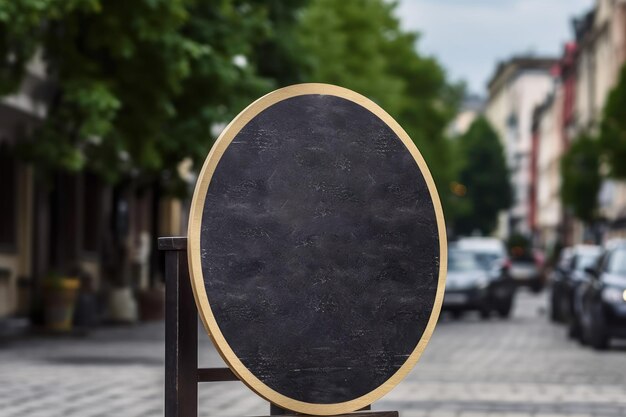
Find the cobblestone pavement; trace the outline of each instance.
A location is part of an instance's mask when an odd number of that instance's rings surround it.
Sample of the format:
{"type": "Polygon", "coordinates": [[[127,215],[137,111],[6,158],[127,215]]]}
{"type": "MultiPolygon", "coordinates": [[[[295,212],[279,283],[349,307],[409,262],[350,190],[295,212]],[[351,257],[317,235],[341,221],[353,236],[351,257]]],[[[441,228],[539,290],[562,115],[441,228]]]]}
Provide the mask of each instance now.
{"type": "MultiPolygon", "coordinates": [[[[437,416],[517,416],[626,416],[626,344],[617,344],[608,352],[597,353],[565,339],[564,329],[548,323],[545,316],[545,297],[521,292],[512,319],[504,321],[495,318],[485,322],[472,316],[457,321],[443,317],[421,361],[405,381],[375,405],[374,409],[400,410],[402,417],[437,416]]],[[[162,416],[163,354],[163,338],[162,323],[128,328],[109,328],[100,330],[83,339],[69,338],[53,339],[31,338],[0,344],[0,417],[31,417],[162,416]]],[[[268,415],[268,405],[238,382],[200,385],[200,416],[268,415]]],[[[203,335],[200,362],[202,366],[221,366],[221,360],[203,335]]]]}

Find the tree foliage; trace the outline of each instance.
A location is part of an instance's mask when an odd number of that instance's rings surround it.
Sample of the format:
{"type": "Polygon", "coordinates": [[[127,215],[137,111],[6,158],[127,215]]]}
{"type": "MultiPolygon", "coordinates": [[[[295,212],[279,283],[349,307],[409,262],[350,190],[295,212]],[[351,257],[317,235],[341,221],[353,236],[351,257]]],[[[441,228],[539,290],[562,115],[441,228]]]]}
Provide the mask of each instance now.
{"type": "Polygon", "coordinates": [[[604,155],[609,169],[609,176],[618,179],[626,179],[626,75],[626,65],[624,65],[621,71],[618,83],[608,96],[604,109],[601,123],[599,140],[600,142],[601,151],[604,155]]]}
{"type": "Polygon", "coordinates": [[[0,16],[1,30],[6,36],[1,55],[13,63],[13,69],[2,85],[6,87],[24,73],[24,67],[36,49],[42,50],[47,69],[56,87],[47,118],[36,134],[36,144],[27,148],[28,156],[42,166],[59,167],[76,171],[83,169],[88,162],[91,169],[111,179],[120,171],[160,169],[162,163],[158,150],[159,142],[163,141],[162,123],[175,113],[171,99],[182,87],[181,82],[189,73],[191,60],[207,52],[202,46],[183,36],[180,31],[187,17],[185,0],[141,0],[130,2],[119,0],[73,0],[69,1],[35,0],[5,1],[0,16]]]}
{"type": "MultiPolygon", "coordinates": [[[[299,82],[327,82],[351,88],[373,99],[393,115],[411,136],[429,164],[440,190],[447,190],[451,178],[451,148],[443,133],[454,113],[461,89],[448,83],[444,72],[437,62],[416,52],[417,33],[403,31],[395,14],[396,3],[379,0],[334,1],[330,0],[217,0],[211,1],[177,0],[0,0],[0,95],[17,90],[29,61],[40,50],[55,89],[47,118],[25,143],[22,154],[44,169],[77,171],[88,169],[113,182],[129,177],[176,182],[178,162],[191,156],[197,169],[222,126],[254,99],[277,87],[299,82]]],[[[443,192],[444,206],[450,193],[443,192]]]]}
{"type": "MultiPolygon", "coordinates": [[[[276,32],[277,27],[287,26],[290,22],[278,24],[278,19],[288,19],[281,14],[287,13],[284,7],[276,5],[280,12],[276,22],[270,22],[270,15],[276,11],[261,3],[257,7],[253,2],[223,1],[217,2],[197,2],[192,6],[189,17],[181,31],[184,36],[205,48],[205,52],[190,62],[190,74],[182,83],[181,91],[173,100],[174,114],[164,125],[164,139],[159,153],[167,157],[162,170],[175,178],[177,163],[187,157],[191,157],[196,168],[200,166],[212,143],[223,126],[252,101],[282,84],[281,74],[276,74],[266,67],[262,57],[257,55],[260,49],[271,55],[280,55],[290,42],[279,37],[276,32]]],[[[299,71],[299,65],[291,61],[294,74],[299,71]]],[[[281,56],[276,60],[288,59],[281,56]]]]}
{"type": "Polygon", "coordinates": [[[591,224],[597,218],[598,204],[598,194],[601,186],[602,178],[600,172],[600,158],[601,150],[599,141],[588,135],[582,135],[575,139],[561,160],[561,176],[562,180],[561,191],[561,198],[565,207],[572,211],[575,216],[587,224],[591,224]]]}
{"type": "MultiPolygon", "coordinates": [[[[183,157],[205,155],[215,137],[214,126],[227,121],[253,99],[275,87],[278,82],[261,74],[256,66],[262,59],[253,55],[257,49],[278,55],[292,42],[275,33],[276,27],[283,31],[293,19],[292,9],[277,2],[271,3],[230,0],[199,2],[184,0],[67,0],[0,0],[0,55],[4,61],[0,73],[0,92],[5,94],[17,88],[35,51],[42,51],[47,70],[56,87],[47,118],[22,151],[41,168],[80,171],[86,167],[112,182],[128,176],[162,177],[176,172],[175,166],[183,157]],[[277,14],[277,22],[270,22],[271,13],[277,14]]],[[[265,72],[272,77],[271,68],[265,72]]]]}
{"type": "Polygon", "coordinates": [[[461,205],[458,216],[454,224],[456,232],[461,235],[470,234],[477,230],[484,235],[490,234],[497,225],[498,212],[510,208],[512,201],[512,191],[509,172],[505,160],[503,147],[496,132],[483,116],[475,120],[466,133],[457,139],[458,155],[461,159],[458,183],[452,184],[452,190],[457,198],[457,205],[461,205]]]}
{"type": "Polygon", "coordinates": [[[301,45],[295,33],[296,28],[299,24],[299,17],[303,10],[308,5],[310,0],[256,0],[252,1],[240,0],[241,3],[249,3],[264,10],[266,32],[265,36],[254,39],[254,46],[251,52],[251,56],[256,65],[259,74],[263,77],[274,81],[278,87],[304,82],[308,73],[305,63],[306,57],[302,50],[301,45]]]}
{"type": "Polygon", "coordinates": [[[403,31],[395,14],[396,3],[379,0],[359,0],[349,1],[315,0],[304,10],[298,36],[310,73],[310,81],[336,84],[355,90],[376,102],[393,116],[407,132],[417,146],[427,162],[437,184],[445,207],[450,194],[446,191],[452,178],[450,145],[444,136],[444,131],[454,114],[461,95],[460,87],[448,83],[443,69],[434,59],[422,56],[417,50],[418,33],[403,31]]]}

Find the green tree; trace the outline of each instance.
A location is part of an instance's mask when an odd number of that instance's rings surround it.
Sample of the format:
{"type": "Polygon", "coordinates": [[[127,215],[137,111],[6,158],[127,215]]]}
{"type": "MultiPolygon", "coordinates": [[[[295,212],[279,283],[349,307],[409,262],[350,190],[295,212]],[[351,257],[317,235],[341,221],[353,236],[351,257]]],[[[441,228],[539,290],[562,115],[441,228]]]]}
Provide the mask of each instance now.
{"type": "Polygon", "coordinates": [[[561,191],[561,199],[565,207],[569,209],[579,219],[590,226],[597,219],[598,211],[598,195],[602,181],[600,170],[601,145],[600,141],[588,135],[582,135],[574,140],[570,147],[561,159],[561,176],[562,180],[561,191]]]}
{"type": "Polygon", "coordinates": [[[608,165],[609,170],[608,175],[617,179],[626,179],[626,75],[626,65],[624,65],[621,71],[618,83],[608,96],[603,112],[599,137],[601,152],[604,156],[608,165]]]}
{"type": "Polygon", "coordinates": [[[188,16],[185,0],[141,0],[130,2],[119,0],[72,0],[64,2],[31,0],[14,1],[2,0],[0,19],[0,30],[5,36],[0,53],[4,59],[13,63],[11,71],[3,76],[3,88],[16,87],[28,61],[36,50],[41,50],[55,90],[46,120],[33,137],[37,139],[26,150],[27,156],[36,161],[38,166],[79,171],[87,165],[104,177],[113,180],[122,172],[139,171],[157,171],[162,165],[157,145],[163,140],[162,124],[175,113],[171,100],[181,88],[181,81],[189,75],[190,62],[206,52],[202,46],[183,36],[180,31],[188,16]]]}
{"type": "Polygon", "coordinates": [[[275,81],[278,87],[304,82],[308,75],[308,69],[306,65],[306,58],[296,33],[296,29],[300,21],[299,16],[310,0],[255,0],[250,3],[264,10],[266,31],[265,36],[254,38],[251,53],[251,59],[255,62],[259,75],[275,81]]]}
{"type": "MultiPolygon", "coordinates": [[[[222,0],[207,2],[188,0],[64,0],[0,0],[0,55],[5,62],[0,71],[0,94],[17,89],[26,65],[37,50],[43,51],[47,69],[56,87],[48,118],[26,143],[24,154],[41,168],[80,171],[87,167],[113,183],[129,176],[149,181],[156,179],[175,184],[178,177],[176,166],[183,158],[192,157],[198,168],[220,127],[255,98],[281,85],[304,81],[328,82],[351,88],[368,96],[390,112],[410,134],[429,164],[441,192],[449,189],[451,152],[443,133],[454,112],[460,89],[447,83],[445,74],[437,62],[416,52],[417,33],[403,31],[395,14],[396,4],[381,0],[357,0],[346,2],[327,0],[266,1],[222,0]]],[[[449,193],[442,192],[444,203],[449,193]]]]}
{"type": "Polygon", "coordinates": [[[461,235],[470,234],[477,230],[486,235],[492,232],[497,225],[497,216],[500,211],[508,209],[512,202],[512,192],[509,175],[504,155],[504,150],[496,132],[484,117],[479,117],[472,124],[467,132],[457,139],[458,154],[461,159],[458,183],[453,183],[452,190],[459,200],[458,204],[464,205],[454,224],[455,232],[461,235]]]}
{"type": "Polygon", "coordinates": [[[190,155],[197,162],[205,156],[215,137],[215,127],[229,120],[252,100],[281,84],[296,78],[300,70],[295,59],[287,60],[294,47],[294,37],[285,35],[295,23],[296,11],[304,0],[293,3],[229,0],[207,2],[187,0],[138,0],[130,2],[122,0],[0,0],[0,56],[4,64],[0,69],[0,95],[18,88],[26,67],[37,50],[41,51],[55,89],[47,118],[22,149],[24,156],[34,161],[39,169],[79,171],[87,167],[112,183],[128,177],[177,183],[177,162],[190,155]],[[275,69],[264,62],[272,58],[275,69]]]}
{"type": "MultiPolygon", "coordinates": [[[[169,178],[177,178],[176,169],[178,162],[187,157],[191,157],[197,170],[200,167],[220,129],[253,100],[275,88],[280,83],[271,77],[275,74],[260,75],[254,55],[257,43],[268,49],[272,47],[279,48],[273,42],[283,42],[276,38],[268,17],[272,12],[263,4],[255,6],[250,2],[222,0],[209,2],[196,2],[190,8],[189,17],[181,31],[184,36],[205,49],[205,53],[190,61],[190,74],[182,83],[181,90],[172,101],[175,114],[164,123],[164,135],[159,152],[166,160],[161,169],[169,178]]],[[[175,186],[184,184],[174,181],[169,184],[175,186]]]]}
{"type": "Polygon", "coordinates": [[[355,90],[376,102],[396,119],[416,144],[431,169],[445,208],[451,195],[448,191],[448,185],[452,179],[450,143],[445,139],[444,130],[454,115],[462,92],[459,86],[448,84],[443,68],[433,59],[422,56],[417,50],[418,34],[403,30],[395,13],[397,3],[380,0],[356,0],[352,1],[314,0],[304,9],[298,35],[310,74],[310,81],[336,84],[355,90]]]}

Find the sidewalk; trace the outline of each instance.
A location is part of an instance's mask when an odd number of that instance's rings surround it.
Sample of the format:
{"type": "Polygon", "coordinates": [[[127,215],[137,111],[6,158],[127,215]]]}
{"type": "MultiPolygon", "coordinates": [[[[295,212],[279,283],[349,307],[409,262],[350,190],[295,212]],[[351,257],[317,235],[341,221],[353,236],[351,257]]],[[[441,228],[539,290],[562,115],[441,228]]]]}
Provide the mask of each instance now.
{"type": "MultiPolygon", "coordinates": [[[[0,344],[0,417],[34,417],[149,416],[163,416],[163,372],[164,339],[163,323],[152,323],[128,327],[105,327],[94,331],[85,337],[43,337],[31,336],[18,338],[0,344]]],[[[269,407],[266,402],[257,397],[240,383],[226,383],[202,384],[199,390],[201,415],[238,415],[267,414],[269,407]]],[[[201,329],[200,366],[225,366],[201,329]]]]}
{"type": "MultiPolygon", "coordinates": [[[[626,417],[626,343],[617,344],[608,352],[595,352],[567,339],[563,327],[550,324],[545,315],[545,297],[522,293],[518,299],[512,320],[494,319],[483,321],[474,315],[457,321],[444,317],[440,322],[421,360],[404,382],[373,406],[377,410],[399,410],[402,417],[470,417],[495,416],[518,417],[626,417]]],[[[163,415],[163,363],[164,341],[163,322],[128,327],[104,327],[83,338],[54,338],[32,337],[15,339],[8,343],[0,343],[0,417],[138,417],[163,415]]],[[[202,383],[199,388],[199,416],[268,416],[270,406],[240,382],[202,383]]],[[[225,366],[208,339],[204,331],[200,328],[200,367],[225,366]]]]}

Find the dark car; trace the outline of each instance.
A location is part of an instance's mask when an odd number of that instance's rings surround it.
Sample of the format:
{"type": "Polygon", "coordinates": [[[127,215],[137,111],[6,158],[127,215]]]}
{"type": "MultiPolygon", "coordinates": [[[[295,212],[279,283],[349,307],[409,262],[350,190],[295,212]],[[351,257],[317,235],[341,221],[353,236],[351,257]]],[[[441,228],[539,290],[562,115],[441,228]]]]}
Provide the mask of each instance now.
{"type": "Polygon", "coordinates": [[[480,256],[470,250],[450,249],[448,260],[448,271],[446,285],[446,290],[443,302],[443,308],[458,317],[466,311],[478,311],[483,318],[488,318],[492,311],[496,311],[501,317],[508,317],[511,311],[515,289],[506,272],[506,268],[501,265],[487,265],[480,260],[480,256]]]}
{"type": "Polygon", "coordinates": [[[539,292],[544,288],[545,280],[543,265],[543,256],[538,252],[533,250],[516,247],[511,250],[510,259],[510,275],[515,283],[519,286],[524,286],[528,287],[534,292],[539,292]]]}
{"type": "Polygon", "coordinates": [[[588,281],[581,284],[577,293],[579,294],[578,318],[583,343],[588,344],[597,349],[603,349],[608,348],[611,338],[626,338],[626,242],[621,242],[608,248],[594,267],[586,268],[589,275],[588,281]]]}
{"type": "Polygon", "coordinates": [[[550,317],[553,321],[565,323],[573,323],[572,314],[573,316],[574,295],[578,286],[587,280],[587,276],[586,269],[596,264],[602,252],[602,247],[591,245],[577,245],[572,247],[563,249],[558,262],[550,278],[550,317]]]}
{"type": "Polygon", "coordinates": [[[516,286],[509,273],[510,266],[508,258],[491,264],[490,268],[487,270],[489,274],[490,280],[488,289],[489,303],[491,310],[496,312],[501,318],[507,318],[510,316],[514,302],[516,290],[516,286]]]}

